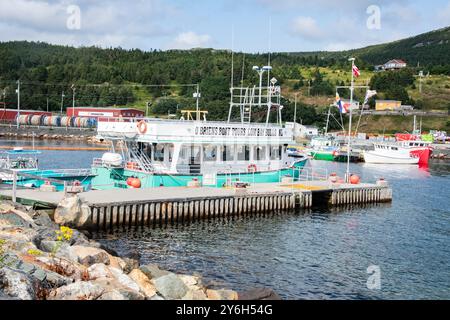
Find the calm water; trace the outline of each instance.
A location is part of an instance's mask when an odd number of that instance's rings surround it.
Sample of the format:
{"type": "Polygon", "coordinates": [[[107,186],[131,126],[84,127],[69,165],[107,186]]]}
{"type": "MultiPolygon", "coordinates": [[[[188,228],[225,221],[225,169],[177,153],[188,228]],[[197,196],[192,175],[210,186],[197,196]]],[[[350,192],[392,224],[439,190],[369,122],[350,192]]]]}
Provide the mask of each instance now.
{"type": "MultiPolygon", "coordinates": [[[[450,162],[433,162],[427,170],[412,166],[352,164],[351,170],[361,176],[364,181],[373,181],[380,177],[386,178],[395,190],[392,204],[347,207],[339,210],[330,210],[321,208],[282,214],[275,212],[267,216],[193,223],[189,225],[158,228],[131,229],[97,234],[94,237],[112,246],[122,254],[134,248],[142,254],[141,263],[157,263],[170,270],[189,273],[197,272],[203,275],[208,281],[213,280],[220,286],[241,290],[257,287],[271,287],[282,297],[288,299],[450,299],[450,162]],[[373,265],[379,266],[381,273],[381,290],[369,290],[366,284],[368,277],[367,268],[373,265]]],[[[92,158],[102,154],[98,152],[63,152],[43,151],[41,164],[48,168],[75,167],[89,167],[92,158]]],[[[317,168],[326,168],[343,176],[346,164],[312,161],[311,165],[317,168]]]]}

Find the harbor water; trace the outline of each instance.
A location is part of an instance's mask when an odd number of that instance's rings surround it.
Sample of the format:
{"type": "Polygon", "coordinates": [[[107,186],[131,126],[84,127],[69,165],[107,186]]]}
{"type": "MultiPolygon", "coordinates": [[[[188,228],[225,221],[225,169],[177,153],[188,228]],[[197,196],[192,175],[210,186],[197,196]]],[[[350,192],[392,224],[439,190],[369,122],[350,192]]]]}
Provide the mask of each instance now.
{"type": "MultiPolygon", "coordinates": [[[[94,238],[117,250],[121,254],[136,250],[141,254],[141,263],[157,263],[163,268],[181,273],[198,273],[213,284],[238,290],[244,290],[259,287],[270,287],[285,299],[450,299],[450,210],[448,196],[450,188],[450,162],[433,160],[427,168],[404,165],[383,165],[351,164],[351,171],[360,175],[363,181],[373,182],[383,176],[393,188],[393,203],[387,204],[352,206],[330,209],[322,207],[287,213],[275,212],[271,214],[210,221],[195,222],[190,224],[152,228],[120,229],[109,232],[93,234],[94,238]],[[367,286],[371,276],[367,269],[379,271],[380,286],[367,286]]],[[[41,169],[89,167],[93,157],[102,156],[100,151],[42,151],[39,162],[41,169]]],[[[328,172],[335,172],[342,177],[346,168],[346,164],[322,161],[311,161],[310,165],[316,168],[327,168],[328,172]]],[[[1,141],[2,145],[15,142],[1,141]]],[[[17,145],[29,144],[22,141],[17,145]]]]}

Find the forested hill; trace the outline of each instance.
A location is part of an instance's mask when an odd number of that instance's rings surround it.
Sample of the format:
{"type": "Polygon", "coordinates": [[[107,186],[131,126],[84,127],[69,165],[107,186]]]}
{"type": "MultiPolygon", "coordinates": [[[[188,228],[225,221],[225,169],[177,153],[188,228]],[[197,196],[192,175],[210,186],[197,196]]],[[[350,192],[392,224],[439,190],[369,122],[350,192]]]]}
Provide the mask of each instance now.
{"type": "MultiPolygon", "coordinates": [[[[231,71],[231,52],[224,50],[202,49],[159,51],[126,50],[119,48],[102,49],[95,47],[85,47],[77,48],[53,45],[37,42],[0,42],[0,102],[5,101],[7,107],[15,108],[17,100],[15,92],[17,79],[21,79],[21,108],[45,109],[48,101],[49,110],[59,111],[62,101],[65,108],[73,103],[71,85],[76,84],[76,106],[91,105],[99,106],[120,105],[132,105],[143,109],[146,101],[151,101],[153,105],[152,112],[162,114],[170,112],[173,105],[181,107],[191,104],[193,87],[176,85],[185,84],[200,84],[202,95],[202,106],[210,111],[210,118],[222,118],[226,115],[231,71]],[[157,87],[171,83],[172,87],[157,87]],[[5,88],[5,96],[1,95],[5,88]]],[[[277,78],[280,84],[290,86],[293,90],[312,82],[312,92],[326,96],[333,93],[333,87],[336,83],[322,81],[319,69],[341,70],[349,68],[347,58],[351,55],[357,56],[357,65],[363,70],[372,70],[374,65],[396,58],[403,59],[414,66],[420,61],[421,68],[426,72],[450,75],[450,27],[400,41],[356,50],[339,52],[273,53],[271,59],[274,69],[271,75],[277,78]],[[306,68],[317,68],[315,74],[306,76],[302,72],[306,68]]],[[[263,65],[267,63],[267,54],[252,54],[234,53],[235,64],[234,83],[240,83],[242,74],[242,66],[244,61],[244,84],[258,83],[257,74],[251,70],[253,65],[263,65]]],[[[315,116],[312,110],[305,113],[303,118],[313,120],[315,116]]],[[[284,113],[292,113],[290,104],[284,109],[284,113]]]]}
{"type": "Polygon", "coordinates": [[[418,63],[420,66],[429,67],[433,73],[449,73],[448,65],[450,64],[450,27],[441,29],[398,41],[364,48],[348,52],[354,54],[370,64],[381,64],[394,57],[407,61],[410,66],[417,66],[418,63]],[[447,68],[442,68],[442,66],[447,66],[447,68]]]}

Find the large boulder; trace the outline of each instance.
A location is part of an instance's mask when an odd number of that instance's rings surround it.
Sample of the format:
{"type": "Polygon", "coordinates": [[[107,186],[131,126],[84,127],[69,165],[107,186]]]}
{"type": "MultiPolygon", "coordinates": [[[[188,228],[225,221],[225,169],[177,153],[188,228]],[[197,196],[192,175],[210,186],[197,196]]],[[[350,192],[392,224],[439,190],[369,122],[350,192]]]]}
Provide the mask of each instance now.
{"type": "Polygon", "coordinates": [[[49,300],[94,300],[98,299],[101,295],[105,293],[105,288],[101,285],[92,281],[78,281],[71,284],[52,290],[47,298],[49,300]]]}
{"type": "Polygon", "coordinates": [[[91,214],[90,209],[87,205],[82,203],[81,199],[76,195],[67,195],[58,205],[55,211],[54,219],[57,224],[64,225],[76,228],[81,228],[81,229],[90,227],[89,223],[91,214]]]}
{"type": "Polygon", "coordinates": [[[69,247],[69,250],[73,255],[77,257],[79,263],[88,267],[94,264],[98,263],[102,263],[108,265],[110,264],[109,254],[105,251],[101,249],[91,247],[79,246],[76,245],[69,247]]]}
{"type": "Polygon", "coordinates": [[[98,284],[104,288],[104,292],[99,299],[104,300],[144,300],[145,296],[138,291],[140,290],[134,290],[127,286],[125,286],[115,278],[102,278],[94,281],[97,285],[98,284]]]}
{"type": "Polygon", "coordinates": [[[140,288],[138,284],[132,279],[127,275],[122,272],[122,270],[114,268],[109,268],[113,276],[121,285],[134,291],[139,292],[140,288]]]}
{"type": "Polygon", "coordinates": [[[92,265],[87,269],[87,271],[90,279],[93,280],[100,278],[113,278],[113,275],[109,268],[104,264],[102,263],[97,263],[92,265]]]}
{"type": "Polygon", "coordinates": [[[154,286],[150,281],[148,277],[140,270],[138,269],[133,269],[128,275],[139,287],[141,292],[148,298],[152,297],[156,294],[156,290],[154,286]]]}
{"type": "Polygon", "coordinates": [[[11,226],[27,228],[31,228],[35,226],[33,219],[24,211],[16,209],[12,204],[8,203],[0,203],[0,227],[5,226],[11,226]]]}
{"type": "Polygon", "coordinates": [[[23,300],[32,300],[36,299],[35,287],[32,280],[28,276],[27,274],[21,271],[15,270],[8,267],[4,267],[0,269],[0,289],[5,295],[23,300]]]}
{"type": "Polygon", "coordinates": [[[188,287],[184,283],[184,282],[173,273],[169,273],[169,274],[161,276],[157,278],[152,281],[155,287],[160,294],[166,299],[174,300],[175,299],[181,299],[185,296],[188,291],[188,287]]]}

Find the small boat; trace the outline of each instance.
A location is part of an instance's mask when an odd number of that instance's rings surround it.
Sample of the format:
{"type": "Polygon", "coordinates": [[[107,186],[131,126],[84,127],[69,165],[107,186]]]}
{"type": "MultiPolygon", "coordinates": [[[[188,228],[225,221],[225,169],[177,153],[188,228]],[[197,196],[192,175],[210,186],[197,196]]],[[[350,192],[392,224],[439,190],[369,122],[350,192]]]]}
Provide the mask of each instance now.
{"type": "Polygon", "coordinates": [[[64,181],[68,186],[75,181],[78,181],[87,189],[94,175],[92,174],[91,169],[70,169],[40,170],[39,167],[39,162],[37,155],[42,153],[40,151],[32,150],[25,150],[21,147],[16,147],[12,150],[10,150],[0,153],[0,179],[2,183],[9,185],[13,183],[14,175],[12,172],[17,172],[17,185],[19,186],[31,188],[37,188],[44,184],[46,179],[53,179],[60,180],[62,184],[55,184],[57,190],[63,190],[64,186],[64,181]]]}
{"type": "Polygon", "coordinates": [[[288,157],[299,158],[305,158],[306,156],[302,151],[294,147],[288,147],[287,149],[287,153],[288,157]]]}
{"type": "Polygon", "coordinates": [[[364,151],[363,155],[365,163],[393,164],[418,164],[420,158],[409,148],[404,147],[398,144],[380,143],[375,143],[374,146],[374,150],[368,151],[364,151]]]}
{"type": "Polygon", "coordinates": [[[308,151],[308,155],[312,157],[313,159],[317,160],[334,161],[336,153],[339,148],[339,145],[335,143],[334,139],[331,137],[316,137],[311,140],[311,147],[308,151]]]}

